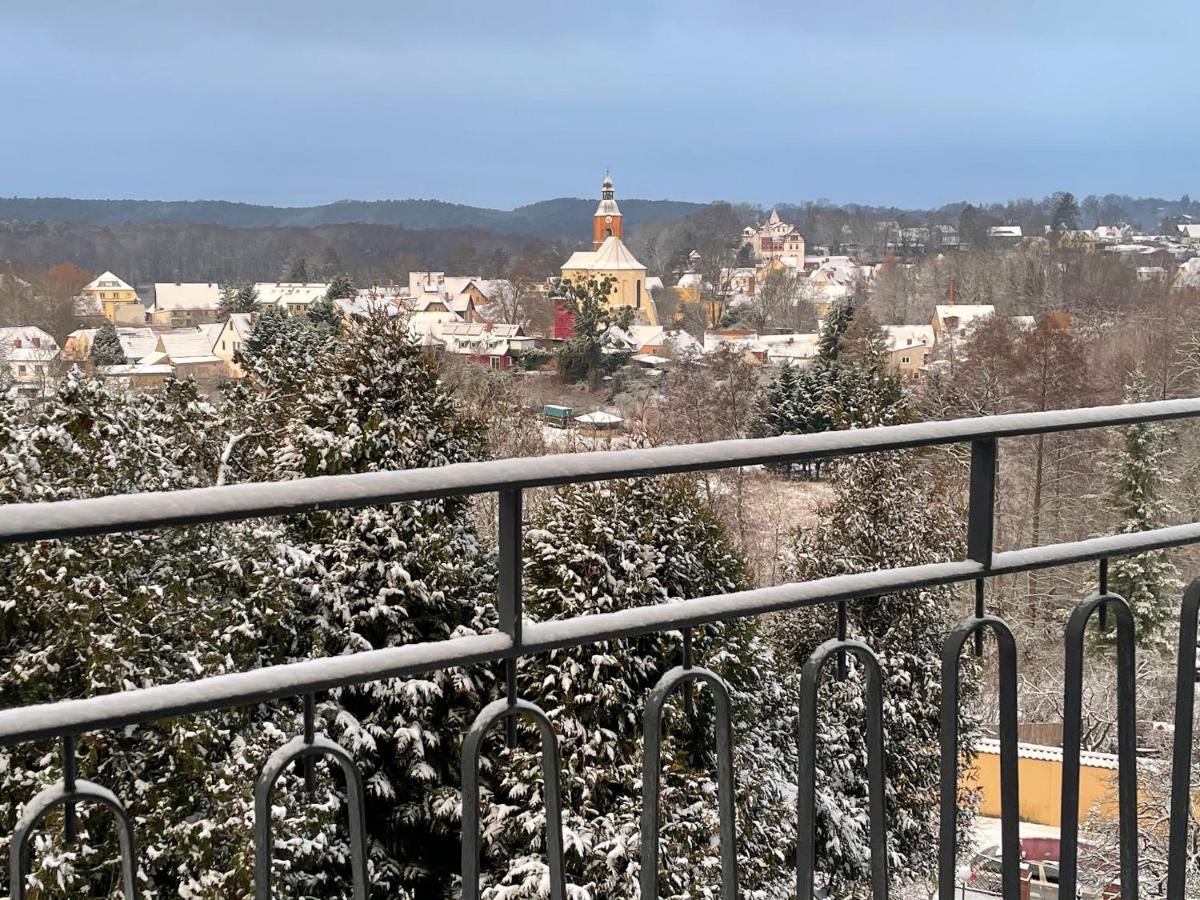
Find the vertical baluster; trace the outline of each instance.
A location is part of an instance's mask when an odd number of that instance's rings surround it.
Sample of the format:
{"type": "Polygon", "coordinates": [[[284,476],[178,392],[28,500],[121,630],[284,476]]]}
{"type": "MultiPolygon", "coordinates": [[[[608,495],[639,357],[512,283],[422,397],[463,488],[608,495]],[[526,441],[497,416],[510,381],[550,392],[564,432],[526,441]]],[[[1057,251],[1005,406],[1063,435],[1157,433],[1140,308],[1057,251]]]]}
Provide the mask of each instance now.
{"type": "Polygon", "coordinates": [[[352,900],[368,900],[368,884],[364,788],[361,774],[349,752],[323,735],[306,733],[296,737],[274,752],[264,765],[255,787],[255,900],[272,900],[272,842],[273,823],[271,811],[274,789],[283,772],[298,761],[308,758],[330,757],[340,766],[346,783],[353,886],[352,900]]]}
{"type": "Polygon", "coordinates": [[[1092,595],[1076,607],[1069,620],[1066,632],[1064,680],[1063,763],[1061,806],[1060,892],[1063,897],[1075,897],[1078,880],[1078,853],[1082,696],[1085,630],[1092,615],[1101,605],[1111,605],[1117,620],[1118,794],[1119,812],[1121,889],[1124,900],[1138,900],[1136,712],[1135,671],[1135,634],[1133,617],[1127,602],[1116,594],[1092,595]]]}
{"type": "MultiPolygon", "coordinates": [[[[837,640],[844,643],[848,637],[848,610],[846,601],[837,602],[836,617],[837,640]]],[[[848,665],[847,652],[844,648],[837,652],[836,675],[838,682],[844,682],[848,675],[848,665]]]]}
{"type": "MultiPolygon", "coordinates": [[[[998,466],[998,442],[994,437],[972,441],[971,454],[967,541],[968,558],[981,564],[985,572],[991,570],[994,545],[996,474],[998,466]]],[[[975,614],[978,619],[985,616],[983,579],[978,579],[975,586],[975,614]]],[[[978,629],[975,634],[975,656],[983,656],[983,631],[978,629]]]]}
{"type": "Polygon", "coordinates": [[[1003,900],[1020,900],[1020,867],[1018,751],[1017,666],[1016,644],[1011,630],[1003,620],[993,617],[972,617],[963,620],[948,636],[943,645],[942,664],[940,813],[939,900],[953,900],[957,870],[956,864],[958,801],[958,726],[961,656],[963,646],[971,635],[990,627],[996,636],[999,660],[1000,697],[1002,880],[1003,900]]]}
{"type": "Polygon", "coordinates": [[[866,644],[852,640],[845,641],[829,640],[816,649],[802,669],[799,726],[799,767],[797,858],[797,887],[799,900],[813,900],[815,863],[816,779],[816,743],[818,694],[822,670],[829,658],[844,649],[859,659],[865,671],[866,683],[866,743],[868,754],[868,817],[870,834],[872,898],[884,900],[888,897],[888,879],[882,679],[877,658],[866,644]]]}
{"type": "MultiPolygon", "coordinates": [[[[311,746],[315,738],[315,702],[313,694],[306,694],[303,699],[303,735],[305,743],[311,746]]],[[[315,757],[306,754],[303,758],[303,767],[305,787],[306,791],[310,796],[314,794],[316,789],[315,768],[315,757]]]]}
{"type": "Polygon", "coordinates": [[[1185,592],[1181,608],[1178,644],[1171,786],[1170,827],[1168,857],[1172,864],[1168,868],[1166,900],[1184,900],[1187,883],[1187,868],[1183,863],[1189,856],[1189,820],[1192,814],[1191,771],[1193,749],[1197,640],[1197,629],[1200,622],[1200,577],[1190,583],[1185,592]]]}
{"type": "MultiPolygon", "coordinates": [[[[515,706],[517,699],[517,653],[522,641],[523,602],[522,565],[522,492],[518,489],[506,489],[499,492],[498,526],[499,536],[499,584],[498,599],[500,628],[512,638],[514,653],[505,660],[506,695],[510,706],[515,706]]],[[[506,741],[510,749],[516,747],[516,716],[507,716],[505,720],[506,741]]]]}
{"type": "MultiPolygon", "coordinates": [[[[691,669],[693,665],[693,634],[691,628],[684,628],[682,635],[682,654],[683,658],[682,665],[683,669],[691,669]]],[[[683,684],[684,710],[685,714],[690,720],[694,715],[694,704],[691,680],[689,679],[683,684]]]]}
{"type": "Polygon", "coordinates": [[[660,825],[660,785],[663,714],[665,703],[672,691],[701,680],[713,691],[716,709],[715,730],[718,778],[719,832],[721,859],[721,900],[737,900],[736,810],[733,765],[731,702],[728,686],[714,671],[690,665],[675,668],[665,673],[648,697],[644,721],[644,741],[642,793],[640,900],[657,900],[659,863],[658,844],[660,825]]]}
{"type": "Polygon", "coordinates": [[[483,740],[492,726],[499,719],[524,715],[533,719],[540,733],[543,776],[543,791],[546,815],[546,836],[551,900],[566,900],[561,809],[560,766],[557,739],[551,723],[544,711],[534,704],[518,698],[513,702],[503,698],[493,702],[483,709],[469,729],[462,748],[462,900],[479,900],[479,885],[481,846],[479,802],[479,774],[483,740]]]}
{"type": "Polygon", "coordinates": [[[117,821],[122,870],[122,892],[125,900],[137,900],[139,894],[137,881],[136,844],[133,826],[123,804],[110,790],[92,782],[76,778],[73,787],[68,790],[65,781],[46,789],[33,798],[26,806],[13,832],[10,847],[10,900],[25,900],[29,858],[29,842],[31,835],[48,813],[57,807],[84,802],[93,802],[107,807],[117,821]]]}
{"type": "MultiPolygon", "coordinates": [[[[76,746],[76,739],[74,735],[69,735],[63,738],[63,786],[67,794],[74,794],[76,789],[77,769],[76,746]]],[[[64,838],[67,844],[73,844],[77,838],[77,821],[75,804],[68,800],[64,805],[64,838]]]]}

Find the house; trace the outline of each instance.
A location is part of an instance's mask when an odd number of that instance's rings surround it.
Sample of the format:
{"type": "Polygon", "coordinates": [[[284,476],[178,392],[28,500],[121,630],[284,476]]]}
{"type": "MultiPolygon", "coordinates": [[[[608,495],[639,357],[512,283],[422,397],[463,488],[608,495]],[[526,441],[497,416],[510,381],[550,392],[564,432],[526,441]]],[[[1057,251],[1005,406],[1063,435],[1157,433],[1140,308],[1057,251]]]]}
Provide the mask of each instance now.
{"type": "Polygon", "coordinates": [[[1183,242],[1195,246],[1200,246],[1200,224],[1189,224],[1177,224],[1177,229],[1183,242]]]}
{"type": "Polygon", "coordinates": [[[233,313],[221,327],[211,345],[211,353],[223,362],[227,376],[234,379],[243,378],[244,372],[234,358],[235,353],[242,349],[254,328],[254,315],[247,313],[233,313]]]}
{"type": "MultiPolygon", "coordinates": [[[[158,336],[151,327],[123,327],[117,326],[116,330],[124,353],[129,363],[138,363],[157,351],[158,336]]],[[[85,328],[74,331],[69,335],[63,346],[63,356],[69,359],[80,361],[90,359],[91,347],[97,328],[85,328]]]]}
{"type": "Polygon", "coordinates": [[[178,327],[189,327],[218,321],[220,313],[221,287],[216,283],[178,283],[155,283],[155,304],[149,315],[151,323],[156,326],[178,327]]]}
{"type": "Polygon", "coordinates": [[[61,351],[53,337],[42,329],[35,326],[0,327],[0,365],[7,369],[7,379],[22,390],[41,389],[54,374],[55,362],[61,358],[61,351]]]}
{"type": "MultiPolygon", "coordinates": [[[[593,218],[594,241],[592,251],[576,251],[562,266],[561,273],[563,280],[575,283],[611,279],[613,285],[608,300],[608,305],[632,308],[639,324],[658,325],[659,321],[653,297],[646,287],[646,267],[634,257],[622,240],[622,216],[614,198],[613,180],[607,176],[602,183],[602,196],[593,218]]],[[[556,338],[559,330],[556,325],[556,338]]]]}
{"type": "Polygon", "coordinates": [[[988,233],[989,239],[1012,240],[1019,240],[1023,238],[1022,226],[1012,225],[989,226],[988,233]]]}
{"type": "Polygon", "coordinates": [[[427,336],[440,342],[446,352],[467,356],[473,361],[488,365],[495,369],[507,369],[521,353],[534,349],[536,342],[534,338],[525,335],[519,325],[509,324],[450,322],[432,332],[427,336]]]}
{"type": "Polygon", "coordinates": [[[211,380],[224,376],[227,371],[225,361],[214,354],[212,340],[207,329],[195,328],[158,332],[155,351],[162,356],[143,359],[144,362],[168,363],[174,367],[176,376],[180,378],[190,377],[200,380],[211,380]]]}
{"type": "Polygon", "coordinates": [[[890,365],[904,380],[914,380],[920,377],[923,367],[928,364],[935,341],[934,328],[930,325],[911,325],[909,326],[883,326],[888,342],[888,360],[890,365]]]}
{"type": "Polygon", "coordinates": [[[283,307],[292,315],[304,315],[312,303],[325,297],[329,287],[328,283],[298,283],[278,282],[276,283],[255,283],[255,289],[259,303],[264,306],[278,305],[283,307]]]}
{"type": "Polygon", "coordinates": [[[472,276],[447,276],[442,272],[409,272],[408,302],[413,310],[450,311],[466,322],[481,322],[482,318],[477,311],[477,307],[492,303],[501,287],[484,279],[472,276]]]}
{"type": "Polygon", "coordinates": [[[175,367],[167,362],[144,363],[102,366],[97,368],[96,374],[106,381],[110,381],[126,391],[133,392],[141,392],[155,390],[161,388],[167,380],[175,375],[175,367]]]}
{"type": "Polygon", "coordinates": [[[981,319],[994,315],[995,309],[993,305],[975,305],[950,304],[936,306],[931,325],[935,342],[939,341],[946,337],[961,333],[969,326],[981,319]]]}
{"type": "Polygon", "coordinates": [[[755,260],[762,261],[788,255],[803,259],[805,255],[805,239],[795,226],[782,221],[776,210],[772,210],[767,219],[756,228],[747,225],[742,234],[742,245],[750,247],[755,260]]]}
{"type": "Polygon", "coordinates": [[[1173,285],[1177,289],[1183,289],[1187,288],[1200,289],[1200,257],[1195,257],[1179,265],[1173,285]]]}
{"type": "Polygon", "coordinates": [[[1167,269],[1161,266],[1138,266],[1136,269],[1136,278],[1138,282],[1152,282],[1165,283],[1168,278],[1168,273],[1167,269]]]}
{"type": "Polygon", "coordinates": [[[678,279],[675,290],[681,302],[694,302],[700,299],[702,291],[707,290],[711,292],[713,286],[704,280],[700,273],[685,273],[678,279]]]}
{"type": "Polygon", "coordinates": [[[100,313],[115,324],[131,326],[144,325],[146,318],[145,308],[133,287],[110,271],[106,271],[81,289],[80,295],[85,302],[82,307],[94,309],[98,303],[100,313]]]}
{"type": "Polygon", "coordinates": [[[785,333],[782,334],[758,335],[753,345],[765,348],[765,362],[775,366],[790,365],[804,366],[811,362],[818,354],[820,333],[785,333]]]}
{"type": "Polygon", "coordinates": [[[652,355],[668,358],[679,356],[699,355],[701,351],[699,343],[687,332],[680,330],[668,330],[663,326],[650,326],[634,325],[625,330],[614,325],[604,333],[603,342],[608,347],[633,353],[635,357],[652,355]]]}

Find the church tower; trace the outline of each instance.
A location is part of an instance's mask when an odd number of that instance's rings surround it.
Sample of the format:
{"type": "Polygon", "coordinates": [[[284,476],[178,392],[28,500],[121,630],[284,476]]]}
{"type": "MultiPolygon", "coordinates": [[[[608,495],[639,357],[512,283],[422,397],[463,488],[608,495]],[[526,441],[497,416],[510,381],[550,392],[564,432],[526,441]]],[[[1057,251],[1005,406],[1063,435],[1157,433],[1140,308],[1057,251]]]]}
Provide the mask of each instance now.
{"type": "Polygon", "coordinates": [[[598,250],[607,237],[622,238],[622,216],[614,197],[614,185],[610,176],[607,174],[602,184],[602,198],[595,212],[594,221],[593,250],[598,250]]]}

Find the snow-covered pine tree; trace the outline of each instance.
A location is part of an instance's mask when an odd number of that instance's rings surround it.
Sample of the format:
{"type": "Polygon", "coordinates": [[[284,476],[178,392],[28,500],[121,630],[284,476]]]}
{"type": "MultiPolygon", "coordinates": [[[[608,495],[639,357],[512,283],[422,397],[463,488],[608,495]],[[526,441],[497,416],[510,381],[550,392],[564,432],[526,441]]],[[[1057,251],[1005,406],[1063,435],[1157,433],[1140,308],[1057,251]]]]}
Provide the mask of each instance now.
{"type": "MultiPolygon", "coordinates": [[[[555,492],[533,515],[526,537],[525,593],[527,618],[545,620],[655,605],[744,588],[746,570],[718,520],[687,478],[570,486],[555,492]]],[[[647,695],[664,672],[681,661],[680,636],[662,634],[555,652],[521,661],[518,678],[521,695],[545,708],[555,726],[561,748],[567,876],[578,897],[617,898],[638,896],[643,717],[647,695]]],[[[724,675],[733,690],[742,897],[785,897],[794,879],[793,799],[780,793],[793,775],[795,682],[773,669],[770,652],[750,622],[702,628],[696,635],[696,661],[724,675]]],[[[662,793],[662,897],[703,898],[719,896],[715,759],[710,731],[713,711],[707,690],[697,692],[693,721],[685,719],[676,696],[665,729],[662,793]]],[[[490,790],[484,801],[485,866],[490,900],[544,897],[544,811],[535,741],[529,723],[521,723],[521,746],[509,751],[498,733],[488,745],[485,764],[490,790]]]]}
{"type": "MultiPolygon", "coordinates": [[[[495,626],[493,569],[473,530],[467,498],[448,498],[301,516],[288,522],[289,538],[303,564],[294,567],[297,613],[307,637],[306,652],[316,656],[337,655],[476,633],[495,626]]],[[[487,670],[455,668],[412,679],[396,679],[333,692],[318,705],[324,728],[354,753],[364,774],[373,883],[384,897],[450,897],[453,877],[459,870],[459,757],[462,734],[491,695],[491,679],[487,670]]],[[[410,340],[404,320],[375,312],[350,324],[334,352],[320,357],[290,407],[278,442],[258,476],[281,479],[438,466],[473,459],[481,452],[483,435],[479,423],[465,414],[440,381],[434,363],[410,340]]]]}
{"type": "Polygon", "coordinates": [[[219,306],[222,319],[227,319],[232,313],[253,313],[257,311],[259,306],[257,289],[251,282],[236,287],[228,284],[223,290],[219,306]]]}
{"type": "MultiPolygon", "coordinates": [[[[282,607],[276,566],[278,532],[264,524],[210,525],[0,547],[0,704],[6,707],[86,696],[246,669],[279,661],[277,653],[292,644],[291,620],[282,607]]],[[[124,799],[137,824],[143,897],[218,898],[247,895],[252,873],[252,783],[264,758],[296,730],[294,712],[281,708],[232,710],[84,736],[79,742],[79,774],[109,787],[124,799]]],[[[213,409],[198,400],[194,386],[175,382],[155,395],[116,396],[74,370],[56,395],[32,412],[0,400],[0,503],[60,500],[117,493],[186,488],[212,482],[220,439],[213,409]]],[[[104,810],[80,809],[80,841],[64,845],[60,817],[47,820],[32,861],[39,898],[111,896],[117,882],[115,841],[104,810]]],[[[0,750],[0,789],[17,803],[6,806],[0,826],[0,852],[6,853],[18,807],[62,775],[55,747],[44,742],[0,750]]],[[[296,831],[281,829],[278,854],[290,870],[281,881],[326,854],[334,829],[315,817],[334,802],[328,790],[289,816],[296,831]]],[[[280,786],[279,803],[289,804],[291,776],[280,786]]]]}
{"type": "Polygon", "coordinates": [[[343,273],[334,276],[330,281],[325,297],[327,300],[345,299],[354,297],[357,291],[354,280],[347,274],[343,273]]]}
{"type": "MultiPolygon", "coordinates": [[[[1164,444],[1163,426],[1152,421],[1124,426],[1109,465],[1112,507],[1119,519],[1121,533],[1140,532],[1165,525],[1174,511],[1166,495],[1172,481],[1166,466],[1167,450],[1164,444]]],[[[1176,619],[1183,587],[1167,551],[1158,550],[1131,557],[1115,557],[1109,564],[1109,588],[1127,599],[1133,612],[1139,648],[1169,653],[1173,646],[1172,627],[1176,619]]],[[[1153,399],[1150,385],[1139,368],[1128,378],[1124,399],[1129,404],[1153,399]]],[[[1104,643],[1115,641],[1115,622],[1104,643]]]]}
{"type": "Polygon", "coordinates": [[[90,356],[93,363],[98,366],[120,365],[125,364],[127,360],[116,329],[112,322],[105,322],[94,334],[90,351],[90,356]]]}
{"type": "Polygon", "coordinates": [[[328,295],[315,301],[306,310],[305,317],[315,328],[322,330],[327,334],[334,335],[340,330],[342,323],[341,311],[328,295]]]}
{"type": "MultiPolygon", "coordinates": [[[[887,751],[889,856],[894,880],[923,882],[936,868],[938,833],[940,658],[942,638],[958,618],[953,589],[941,587],[899,593],[849,604],[849,636],[863,640],[878,654],[884,677],[884,722],[887,751]]],[[[961,554],[962,526],[931,463],[914,452],[872,453],[840,461],[835,470],[833,500],[822,508],[819,525],[795,532],[788,578],[802,580],[952,559],[961,554]]],[[[821,693],[818,750],[817,871],[833,885],[833,896],[854,896],[869,883],[869,872],[862,683],[853,673],[841,684],[830,678],[821,693]]],[[[903,421],[906,415],[903,398],[873,341],[863,340],[852,353],[842,346],[837,406],[830,411],[841,427],[866,427],[903,421]]],[[[797,610],[774,619],[770,633],[778,653],[799,667],[824,640],[836,635],[836,615],[830,607],[797,610]]],[[[960,718],[960,752],[967,755],[979,732],[976,722],[964,712],[960,718]]],[[[960,834],[968,833],[971,815],[960,816],[960,834]]],[[[964,674],[963,697],[970,700],[971,678],[964,674]]]]}

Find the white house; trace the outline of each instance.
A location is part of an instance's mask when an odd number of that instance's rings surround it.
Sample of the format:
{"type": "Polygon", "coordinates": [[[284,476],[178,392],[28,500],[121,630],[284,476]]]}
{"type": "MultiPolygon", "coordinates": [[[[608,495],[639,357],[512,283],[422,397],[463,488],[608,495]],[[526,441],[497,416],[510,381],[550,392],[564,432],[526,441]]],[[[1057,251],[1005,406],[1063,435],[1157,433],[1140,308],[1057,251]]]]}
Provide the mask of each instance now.
{"type": "Polygon", "coordinates": [[[0,327],[0,365],[7,369],[8,379],[22,388],[40,386],[53,374],[53,364],[62,354],[52,335],[35,326],[0,327]]]}
{"type": "Polygon", "coordinates": [[[255,288],[259,303],[264,306],[274,305],[283,307],[293,315],[303,315],[312,303],[325,297],[329,287],[328,283],[296,283],[279,282],[275,283],[256,283],[255,288]]]}
{"type": "Polygon", "coordinates": [[[221,289],[219,284],[213,282],[199,283],[155,283],[155,305],[149,314],[152,324],[161,326],[186,327],[216,321],[220,310],[221,289]]]}

